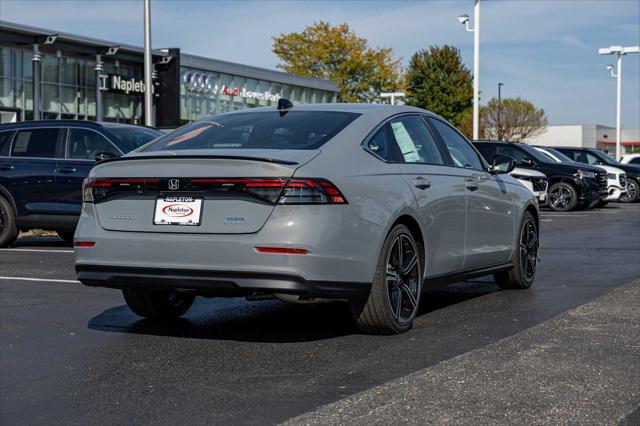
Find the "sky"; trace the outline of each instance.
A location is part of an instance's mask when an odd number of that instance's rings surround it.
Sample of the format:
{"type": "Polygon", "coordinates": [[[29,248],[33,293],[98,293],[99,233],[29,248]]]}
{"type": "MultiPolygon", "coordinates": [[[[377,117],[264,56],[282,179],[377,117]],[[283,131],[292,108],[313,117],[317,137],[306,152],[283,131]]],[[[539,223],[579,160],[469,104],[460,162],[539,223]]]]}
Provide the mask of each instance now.
{"type": "MultiPolygon", "coordinates": [[[[598,47],[640,45],[640,0],[481,0],[480,86],[482,103],[497,95],[498,82],[503,82],[502,97],[521,96],[544,108],[551,124],[594,124],[615,125],[615,79],[610,77],[605,67],[615,61],[615,57],[598,55],[598,47]]],[[[471,70],[473,62],[473,38],[456,19],[461,14],[473,15],[473,0],[373,1],[227,1],[151,0],[153,48],[178,47],[188,53],[274,69],[279,59],[272,53],[273,35],[302,31],[305,27],[321,20],[335,25],[345,22],[360,36],[366,38],[372,47],[389,47],[405,66],[416,51],[435,45],[451,44],[461,49],[463,59],[471,70]]],[[[0,0],[0,19],[127,44],[143,45],[142,0],[0,0]]],[[[623,58],[623,128],[640,128],[640,53],[623,58]]]]}

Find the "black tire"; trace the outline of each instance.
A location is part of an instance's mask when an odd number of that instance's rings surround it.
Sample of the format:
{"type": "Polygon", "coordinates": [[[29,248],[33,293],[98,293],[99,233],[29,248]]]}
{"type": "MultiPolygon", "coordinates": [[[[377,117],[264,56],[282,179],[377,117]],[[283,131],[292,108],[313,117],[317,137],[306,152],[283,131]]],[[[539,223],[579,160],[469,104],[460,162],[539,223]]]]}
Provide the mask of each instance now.
{"type": "Polygon", "coordinates": [[[11,206],[7,200],[4,197],[0,196],[0,247],[6,247],[12,244],[16,240],[19,233],[15,220],[15,215],[11,206]]]}
{"type": "Polygon", "coordinates": [[[195,298],[194,294],[142,290],[138,289],[123,289],[124,299],[131,310],[138,315],[148,319],[169,320],[178,318],[187,312],[193,303],[195,298]]]}
{"type": "Polygon", "coordinates": [[[618,201],[624,203],[632,203],[638,201],[640,198],[640,183],[634,179],[628,177],[627,182],[627,192],[623,195],[618,198],[618,201]]]}
{"type": "Polygon", "coordinates": [[[576,190],[571,184],[563,182],[557,182],[550,186],[548,194],[549,200],[548,204],[551,209],[558,212],[566,212],[574,210],[578,204],[578,195],[576,190]]]}
{"type": "Polygon", "coordinates": [[[527,289],[534,283],[538,260],[539,238],[539,230],[536,220],[530,212],[525,212],[521,223],[518,244],[518,248],[515,253],[513,262],[514,266],[510,270],[496,274],[494,274],[494,278],[499,287],[503,289],[527,289]]]}
{"type": "Polygon", "coordinates": [[[388,235],[383,246],[377,265],[370,293],[366,300],[351,301],[351,309],[356,325],[361,332],[372,334],[397,334],[406,331],[411,327],[419,306],[422,283],[422,250],[420,246],[415,240],[410,230],[405,225],[396,225],[388,235]]]}
{"type": "Polygon", "coordinates": [[[56,231],[59,237],[64,240],[67,245],[73,245],[74,233],[75,232],[63,231],[56,231]]]}

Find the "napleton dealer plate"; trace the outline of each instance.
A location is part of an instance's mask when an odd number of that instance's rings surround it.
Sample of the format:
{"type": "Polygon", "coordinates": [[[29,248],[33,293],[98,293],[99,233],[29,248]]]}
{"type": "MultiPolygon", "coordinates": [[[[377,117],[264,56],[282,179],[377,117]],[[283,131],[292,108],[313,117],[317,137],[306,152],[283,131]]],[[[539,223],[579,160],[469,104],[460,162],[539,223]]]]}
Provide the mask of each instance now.
{"type": "Polygon", "coordinates": [[[202,198],[175,196],[158,198],[155,205],[154,220],[154,225],[177,225],[196,226],[200,224],[202,209],[202,198]]]}

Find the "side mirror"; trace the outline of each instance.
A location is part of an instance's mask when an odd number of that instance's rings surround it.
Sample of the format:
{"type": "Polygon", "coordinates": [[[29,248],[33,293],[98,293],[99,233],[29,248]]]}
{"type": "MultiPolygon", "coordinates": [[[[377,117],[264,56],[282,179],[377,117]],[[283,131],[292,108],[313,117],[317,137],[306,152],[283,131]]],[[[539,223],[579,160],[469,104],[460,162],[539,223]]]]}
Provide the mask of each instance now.
{"type": "Polygon", "coordinates": [[[498,154],[493,157],[490,173],[495,174],[507,174],[514,170],[516,166],[516,160],[508,156],[498,154]]]}
{"type": "Polygon", "coordinates": [[[116,156],[114,153],[110,152],[98,152],[95,157],[95,161],[97,162],[108,159],[115,158],[116,156]]]}

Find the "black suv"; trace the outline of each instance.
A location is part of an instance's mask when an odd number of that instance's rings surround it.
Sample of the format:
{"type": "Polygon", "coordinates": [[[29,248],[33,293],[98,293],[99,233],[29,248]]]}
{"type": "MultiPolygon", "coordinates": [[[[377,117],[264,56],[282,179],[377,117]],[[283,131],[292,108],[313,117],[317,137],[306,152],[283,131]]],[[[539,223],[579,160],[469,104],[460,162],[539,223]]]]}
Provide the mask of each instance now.
{"type": "Polygon", "coordinates": [[[140,146],[162,134],[156,130],[144,127],[112,123],[100,123],[85,121],[61,120],[47,120],[5,124],[0,125],[0,247],[11,244],[16,238],[19,231],[37,228],[55,230],[66,241],[72,240],[75,227],[80,214],[82,201],[81,190],[83,180],[98,160],[120,156],[140,146]]]}
{"type": "Polygon", "coordinates": [[[548,193],[549,207],[556,211],[569,211],[579,208],[593,207],[608,195],[607,188],[607,179],[606,172],[602,169],[587,165],[568,164],[554,162],[531,146],[521,143],[515,143],[499,141],[473,141],[474,145],[490,164],[495,155],[506,155],[516,160],[518,167],[538,170],[547,176],[549,185],[548,193]]]}
{"type": "Polygon", "coordinates": [[[624,170],[627,176],[626,184],[627,192],[620,197],[618,201],[630,203],[635,202],[640,200],[640,166],[620,163],[603,152],[596,149],[590,148],[562,147],[553,147],[557,150],[563,153],[576,162],[595,166],[600,165],[606,165],[615,167],[624,170]]]}

